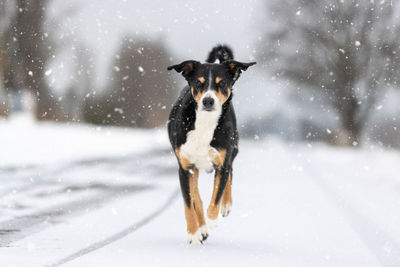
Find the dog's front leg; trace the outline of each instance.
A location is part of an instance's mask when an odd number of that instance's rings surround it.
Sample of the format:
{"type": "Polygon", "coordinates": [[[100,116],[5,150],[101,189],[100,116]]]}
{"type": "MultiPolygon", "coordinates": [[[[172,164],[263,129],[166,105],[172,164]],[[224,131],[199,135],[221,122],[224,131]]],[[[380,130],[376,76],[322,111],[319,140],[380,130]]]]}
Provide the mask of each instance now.
{"type": "Polygon", "coordinates": [[[199,228],[199,224],[197,215],[195,210],[194,187],[194,181],[193,174],[192,170],[185,170],[180,166],[179,172],[179,176],[181,189],[184,200],[185,216],[187,224],[187,231],[189,235],[189,242],[193,244],[202,244],[203,237],[199,228]]]}
{"type": "Polygon", "coordinates": [[[224,217],[228,216],[232,208],[232,198],[231,194],[232,180],[232,168],[229,172],[228,180],[224,191],[223,193],[221,207],[221,215],[224,217]]]}
{"type": "Polygon", "coordinates": [[[218,215],[220,208],[220,206],[222,195],[224,191],[229,178],[229,173],[230,173],[229,169],[225,168],[226,167],[222,167],[218,169],[217,169],[215,173],[214,185],[213,192],[210,204],[207,210],[208,224],[209,227],[212,228],[216,226],[217,222],[218,215]]]}
{"type": "Polygon", "coordinates": [[[202,241],[206,240],[208,236],[208,232],[205,220],[203,206],[198,187],[199,171],[196,167],[193,170],[193,186],[191,192],[193,192],[194,204],[195,211],[197,216],[199,227],[199,229],[202,235],[202,241]]]}

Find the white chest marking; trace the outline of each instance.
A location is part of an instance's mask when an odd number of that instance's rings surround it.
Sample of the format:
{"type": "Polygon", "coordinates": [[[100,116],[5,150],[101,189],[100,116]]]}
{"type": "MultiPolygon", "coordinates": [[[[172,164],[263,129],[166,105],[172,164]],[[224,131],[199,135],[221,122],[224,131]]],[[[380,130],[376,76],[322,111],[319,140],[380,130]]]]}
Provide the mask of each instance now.
{"type": "Polygon", "coordinates": [[[180,151],[180,156],[186,158],[193,164],[198,168],[206,169],[204,170],[208,171],[212,171],[213,167],[212,160],[218,155],[218,151],[214,148],[210,146],[213,136],[216,127],[217,127],[219,118],[221,114],[221,108],[217,108],[213,111],[196,110],[196,117],[195,126],[193,130],[188,132],[187,137],[186,143],[181,146],[180,151]]]}

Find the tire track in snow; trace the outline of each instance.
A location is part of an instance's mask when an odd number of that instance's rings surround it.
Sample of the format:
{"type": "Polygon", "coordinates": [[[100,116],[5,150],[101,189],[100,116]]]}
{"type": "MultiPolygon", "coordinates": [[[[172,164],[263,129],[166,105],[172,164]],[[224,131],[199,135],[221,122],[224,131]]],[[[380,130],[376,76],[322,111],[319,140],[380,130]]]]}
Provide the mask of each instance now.
{"type": "Polygon", "coordinates": [[[4,178],[9,179],[10,175],[15,180],[19,181],[15,184],[11,184],[5,187],[0,188],[0,196],[3,197],[15,193],[13,192],[24,193],[28,190],[32,189],[33,186],[39,187],[37,186],[52,184],[59,184],[53,177],[57,177],[60,173],[70,172],[76,169],[83,168],[87,169],[99,167],[105,168],[109,167],[115,169],[119,169],[120,172],[124,172],[124,169],[129,165],[129,169],[125,171],[131,175],[134,173],[139,173],[145,169],[148,169],[149,162],[155,158],[155,157],[162,158],[170,155],[169,149],[157,148],[147,152],[137,153],[131,153],[121,156],[117,156],[109,157],[105,156],[99,157],[84,158],[66,163],[62,162],[58,163],[49,163],[44,165],[36,164],[31,164],[24,167],[14,166],[0,166],[0,180],[2,183],[4,178]],[[34,183],[29,179],[34,177],[34,183]]]}
{"type": "MultiPolygon", "coordinates": [[[[15,194],[15,199],[16,203],[20,203],[19,199],[23,199],[29,196],[30,191],[47,192],[47,186],[58,186],[53,191],[60,194],[70,187],[82,186],[88,189],[97,189],[92,187],[96,185],[99,186],[103,183],[97,183],[77,184],[75,180],[70,181],[67,179],[61,183],[55,179],[61,172],[65,176],[73,175],[74,169],[84,170],[90,174],[91,168],[100,167],[104,168],[106,172],[110,172],[116,169],[120,172],[127,171],[130,175],[143,172],[144,168],[151,171],[151,177],[157,177],[164,175],[173,169],[169,165],[153,167],[151,159],[157,158],[161,161],[170,156],[169,152],[165,149],[158,148],[145,153],[133,154],[117,157],[98,157],[78,160],[61,164],[51,164],[43,166],[39,165],[31,165],[28,169],[21,172],[16,168],[11,167],[7,168],[0,168],[0,181],[5,172],[20,182],[17,186],[13,185],[7,188],[0,195],[0,206],[3,198],[10,194],[15,194]],[[32,177],[36,175],[34,184],[27,177],[32,177]],[[25,177],[24,181],[20,180],[25,177]]],[[[56,224],[62,219],[69,217],[76,216],[88,208],[92,208],[100,206],[111,199],[129,193],[151,189],[152,186],[139,184],[125,185],[117,185],[105,185],[99,188],[96,188],[102,191],[89,197],[81,198],[76,198],[60,204],[47,207],[41,210],[36,209],[32,212],[11,219],[0,221],[0,247],[6,247],[11,243],[43,230],[56,224]]],[[[33,195],[29,197],[37,197],[33,195]]]]}
{"type": "Polygon", "coordinates": [[[400,267],[400,245],[397,240],[393,239],[390,234],[380,227],[373,219],[359,211],[350,201],[346,199],[346,196],[338,191],[323,178],[323,174],[319,176],[309,163],[304,162],[293,156],[292,157],[292,161],[297,164],[304,167],[303,170],[311,180],[338,209],[342,214],[356,234],[358,235],[360,239],[383,266],[388,267],[400,267]]]}
{"type": "Polygon", "coordinates": [[[54,267],[59,266],[66,263],[83,256],[108,245],[123,238],[128,235],[136,231],[145,225],[152,221],[165,211],[167,208],[171,206],[179,195],[180,190],[176,189],[168,198],[163,205],[141,220],[137,222],[115,234],[107,238],[100,241],[94,243],[67,256],[61,259],[56,262],[45,265],[45,267],[54,267]]]}
{"type": "Polygon", "coordinates": [[[101,192],[87,198],[79,198],[49,208],[45,210],[22,216],[6,221],[0,223],[0,247],[6,247],[11,243],[43,230],[56,224],[60,223],[63,219],[73,217],[85,212],[89,208],[95,208],[100,206],[116,197],[121,197],[127,194],[137,193],[152,189],[152,186],[144,185],[135,185],[131,186],[125,186],[110,188],[112,189],[105,192],[101,192]]]}

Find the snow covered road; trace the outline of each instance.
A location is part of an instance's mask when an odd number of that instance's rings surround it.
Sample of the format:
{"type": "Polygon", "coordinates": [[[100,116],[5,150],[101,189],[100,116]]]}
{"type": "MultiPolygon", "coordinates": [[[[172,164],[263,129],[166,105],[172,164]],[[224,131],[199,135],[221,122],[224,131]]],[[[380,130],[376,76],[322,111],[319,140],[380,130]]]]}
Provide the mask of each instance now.
{"type": "MultiPolygon", "coordinates": [[[[400,266],[400,153],[375,149],[354,150],[334,148],[322,145],[289,144],[274,140],[241,141],[239,156],[234,164],[233,191],[233,211],[227,218],[220,219],[219,227],[211,231],[208,240],[201,247],[187,244],[182,200],[179,193],[175,159],[168,151],[168,144],[164,130],[144,131],[113,129],[96,129],[48,124],[32,125],[30,129],[18,132],[18,140],[13,132],[24,124],[2,123],[0,127],[0,139],[9,141],[5,145],[13,153],[1,154],[0,173],[0,266],[133,266],[139,264],[143,266],[245,266],[347,266],[351,267],[400,266]],[[48,137],[35,143],[28,137],[44,135],[48,137]],[[60,152],[51,150],[60,141],[60,152]],[[85,140],[77,146],[77,140],[85,140]],[[56,136],[62,132],[62,138],[56,136]]],[[[212,175],[200,173],[200,190],[205,207],[209,202],[213,179],[212,175]]]]}

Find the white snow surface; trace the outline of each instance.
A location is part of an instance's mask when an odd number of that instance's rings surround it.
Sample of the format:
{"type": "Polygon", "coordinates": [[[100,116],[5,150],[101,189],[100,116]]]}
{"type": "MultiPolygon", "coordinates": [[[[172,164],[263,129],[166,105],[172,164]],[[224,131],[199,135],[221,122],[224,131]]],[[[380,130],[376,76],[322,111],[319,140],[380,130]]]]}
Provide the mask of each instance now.
{"type": "Polygon", "coordinates": [[[94,126],[84,126],[77,124],[71,124],[66,127],[62,124],[44,123],[37,124],[31,116],[23,113],[15,115],[9,122],[0,122],[0,130],[1,150],[8,152],[1,157],[0,166],[38,164],[44,164],[66,160],[73,160],[97,156],[122,156],[133,151],[138,153],[161,146],[165,146],[168,141],[164,128],[153,130],[150,135],[148,130],[134,130],[135,137],[132,139],[132,131],[125,128],[94,126]]]}
{"type": "MultiPolygon", "coordinates": [[[[383,266],[400,266],[400,152],[369,148],[353,149],[336,148],[320,144],[290,144],[274,139],[241,140],[239,155],[234,164],[232,211],[228,217],[219,219],[219,226],[211,231],[203,245],[188,245],[187,240],[183,204],[180,194],[176,160],[169,151],[166,129],[138,130],[115,128],[47,123],[36,123],[22,116],[0,123],[0,182],[0,266],[97,266],[308,266],[362,267],[383,266]]],[[[209,202],[213,181],[212,175],[200,172],[200,189],[205,209],[209,202]]]]}

